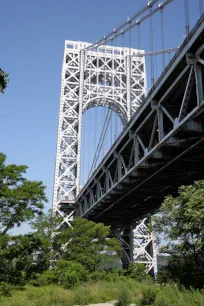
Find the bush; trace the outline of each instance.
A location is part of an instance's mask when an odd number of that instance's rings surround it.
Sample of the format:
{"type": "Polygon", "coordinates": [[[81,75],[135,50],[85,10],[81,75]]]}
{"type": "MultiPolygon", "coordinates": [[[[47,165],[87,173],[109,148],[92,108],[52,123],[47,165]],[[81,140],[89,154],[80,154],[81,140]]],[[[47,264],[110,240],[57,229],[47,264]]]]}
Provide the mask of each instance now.
{"type": "Polygon", "coordinates": [[[117,302],[116,301],[115,306],[129,306],[131,302],[130,295],[127,289],[126,290],[123,288],[119,296],[119,298],[117,302]]]}
{"type": "Polygon", "coordinates": [[[142,297],[140,301],[141,305],[142,306],[150,305],[154,304],[156,297],[156,292],[150,288],[146,288],[148,289],[143,290],[142,295],[142,297]]]}
{"type": "Polygon", "coordinates": [[[79,263],[77,263],[73,261],[68,261],[60,260],[62,261],[58,261],[57,264],[56,268],[58,277],[58,283],[59,285],[63,285],[66,288],[71,288],[75,287],[81,283],[87,280],[87,270],[79,263]]]}
{"type": "Polygon", "coordinates": [[[88,281],[93,282],[95,282],[101,280],[105,280],[106,278],[107,273],[103,270],[101,271],[96,271],[90,274],[88,274],[88,281]]]}
{"type": "Polygon", "coordinates": [[[127,276],[132,278],[140,282],[145,279],[146,279],[150,278],[149,274],[148,276],[145,269],[145,265],[144,264],[136,263],[129,263],[129,264],[126,274],[127,276]]]}
{"type": "Polygon", "coordinates": [[[78,287],[74,294],[74,303],[78,305],[88,305],[91,301],[91,295],[90,290],[86,287],[80,287],[79,289],[78,287]]]}
{"type": "Polygon", "coordinates": [[[11,297],[11,291],[12,287],[9,283],[5,282],[0,282],[0,296],[11,297]]]}
{"type": "Polygon", "coordinates": [[[88,279],[90,282],[94,282],[102,280],[113,282],[115,282],[121,280],[126,280],[126,277],[122,274],[124,274],[124,271],[120,269],[114,269],[108,272],[104,270],[100,271],[96,271],[88,275],[88,279]]]}
{"type": "Polygon", "coordinates": [[[57,284],[58,280],[57,273],[56,274],[56,269],[54,268],[51,269],[46,271],[42,274],[42,278],[45,280],[46,284],[46,285],[51,284],[57,284]]]}
{"type": "Polygon", "coordinates": [[[180,286],[185,286],[183,287],[189,288],[191,287],[201,289],[203,288],[204,280],[204,269],[201,262],[196,264],[192,256],[184,257],[178,256],[180,257],[175,258],[171,258],[166,266],[162,267],[159,273],[158,278],[158,282],[161,283],[175,282],[176,283],[180,286]]]}

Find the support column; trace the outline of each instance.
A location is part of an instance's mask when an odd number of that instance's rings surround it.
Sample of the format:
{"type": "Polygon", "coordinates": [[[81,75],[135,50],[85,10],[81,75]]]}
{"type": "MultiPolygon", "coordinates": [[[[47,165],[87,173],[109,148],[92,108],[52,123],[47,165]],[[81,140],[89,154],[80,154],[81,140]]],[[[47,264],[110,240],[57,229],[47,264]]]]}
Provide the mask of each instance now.
{"type": "Polygon", "coordinates": [[[146,272],[152,274],[150,275],[157,276],[157,251],[156,238],[154,233],[149,233],[146,226],[147,218],[138,223],[135,228],[135,223],[128,225],[115,227],[113,231],[114,234],[120,243],[122,248],[123,256],[122,261],[123,259],[123,268],[127,268],[129,263],[132,262],[145,264],[146,268],[146,272]]]}
{"type": "Polygon", "coordinates": [[[157,272],[157,250],[155,234],[153,232],[149,233],[146,225],[147,221],[147,217],[141,221],[141,222],[137,224],[135,229],[134,229],[133,242],[134,248],[133,253],[133,258],[134,262],[141,263],[145,264],[146,268],[146,272],[151,274],[152,275],[156,276],[157,272]]]}

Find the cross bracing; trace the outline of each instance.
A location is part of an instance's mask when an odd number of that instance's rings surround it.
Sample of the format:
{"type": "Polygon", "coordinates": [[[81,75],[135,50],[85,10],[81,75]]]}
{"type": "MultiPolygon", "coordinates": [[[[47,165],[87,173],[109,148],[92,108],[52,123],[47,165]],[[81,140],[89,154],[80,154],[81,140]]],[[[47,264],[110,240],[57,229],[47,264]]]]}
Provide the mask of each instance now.
{"type": "Polygon", "coordinates": [[[84,51],[84,49],[91,44],[72,41],[65,41],[65,45],[63,65],[59,120],[57,149],[55,173],[54,193],[53,202],[53,210],[62,209],[62,203],[68,209],[72,206],[79,191],[80,173],[80,156],[81,142],[82,120],[82,113],[92,107],[103,106],[110,108],[118,114],[125,126],[144,99],[146,86],[145,65],[144,57],[136,56],[136,54],[144,54],[144,51],[130,48],[124,48],[109,46],[103,46],[90,51],[84,51]]]}
{"type": "MultiPolygon", "coordinates": [[[[199,41],[198,35],[203,41],[202,26],[200,22],[190,36],[190,28],[189,21],[188,0],[184,1],[185,7],[185,25],[187,38],[185,43],[179,50],[173,62],[166,69],[156,84],[154,56],[162,54],[164,69],[165,65],[165,53],[175,52],[177,48],[165,49],[163,9],[174,0],[167,0],[158,4],[159,0],[152,0],[135,15],[95,44],[79,43],[67,41],[62,77],[62,94],[61,98],[54,195],[53,210],[66,215],[63,222],[70,226],[70,211],[76,208],[76,195],[77,197],[77,214],[84,217],[112,225],[112,229],[123,247],[124,262],[135,261],[146,263],[147,271],[154,269],[156,273],[155,236],[146,232],[146,226],[144,221],[140,222],[141,218],[147,217],[157,209],[166,193],[175,194],[177,187],[182,183],[190,183],[194,180],[203,176],[202,160],[204,156],[202,151],[203,133],[202,119],[203,97],[203,48],[199,41]],[[105,106],[116,112],[127,127],[88,181],[79,194],[80,156],[82,121],[82,113],[88,109],[97,106],[105,106]],[[140,51],[140,24],[149,19],[150,23],[150,48],[149,52],[140,51]],[[161,44],[162,50],[156,52],[153,45],[153,27],[152,18],[158,11],[161,21],[161,44]],[[144,98],[146,84],[145,75],[145,64],[140,59],[150,55],[151,77],[153,87],[147,99],[144,98]],[[129,33],[129,48],[108,47],[106,44],[120,37],[124,41],[124,33],[129,33]],[[138,39],[138,50],[131,49],[131,30],[136,27],[138,39]],[[201,164],[197,165],[198,158],[201,164]],[[137,231],[132,230],[136,227],[137,231]]],[[[200,8],[201,16],[204,8],[200,8]]]]}
{"type": "Polygon", "coordinates": [[[130,238],[132,231],[130,227],[136,222],[150,215],[156,211],[167,194],[176,195],[179,185],[191,184],[194,180],[204,178],[204,127],[203,123],[204,117],[204,47],[203,43],[204,37],[204,15],[202,17],[151,90],[146,98],[128,124],[126,128],[112,147],[79,194],[76,200],[77,206],[77,215],[88,218],[97,222],[102,222],[112,225],[118,233],[119,238],[123,243],[126,256],[131,262],[133,255],[142,262],[142,254],[148,259],[146,251],[149,237],[145,241],[145,236],[143,231],[143,241],[139,253],[135,254],[133,244],[138,241],[130,238]]]}

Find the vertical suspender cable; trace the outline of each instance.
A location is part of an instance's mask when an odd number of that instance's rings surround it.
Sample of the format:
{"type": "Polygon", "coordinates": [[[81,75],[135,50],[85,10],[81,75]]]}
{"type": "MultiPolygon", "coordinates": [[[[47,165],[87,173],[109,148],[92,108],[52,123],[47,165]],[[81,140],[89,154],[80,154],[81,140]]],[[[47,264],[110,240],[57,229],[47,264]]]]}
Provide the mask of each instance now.
{"type": "Polygon", "coordinates": [[[130,117],[132,116],[132,106],[131,108],[132,100],[131,102],[132,97],[131,96],[132,96],[131,91],[132,85],[131,87],[131,82],[132,68],[131,70],[132,66],[131,50],[131,21],[130,19],[129,30],[129,56],[128,54],[129,58],[129,68],[128,66],[129,72],[129,77],[130,81],[129,79],[130,96],[130,117]]]}
{"type": "MultiPolygon", "coordinates": [[[[107,82],[108,81],[107,78],[108,78],[106,68],[107,55],[106,53],[107,49],[107,45],[104,45],[105,53],[104,61],[105,65],[104,73],[104,77],[105,85],[104,83],[105,89],[105,94],[106,96],[107,88],[106,89],[107,82]]],[[[105,150],[106,152],[107,144],[107,137],[105,137],[104,142],[105,150]]],[[[106,111],[106,115],[107,117],[107,113],[106,111]]]]}
{"type": "MultiPolygon", "coordinates": [[[[153,31],[152,18],[152,14],[150,17],[150,52],[154,53],[153,52],[153,31]]],[[[154,66],[153,55],[150,56],[151,73],[151,77],[152,87],[154,84],[154,66]]],[[[150,7],[150,13],[152,10],[151,5],[150,7]]]]}
{"type": "Polygon", "coordinates": [[[137,27],[138,31],[138,49],[140,53],[140,24],[139,22],[137,27]]]}
{"type": "MultiPolygon", "coordinates": [[[[97,115],[98,111],[98,106],[96,106],[95,114],[96,112],[95,117],[95,129],[94,134],[95,132],[95,138],[94,151],[96,150],[97,142],[97,129],[98,119],[97,121],[98,113],[97,115]]],[[[94,154],[93,155],[94,157],[94,154]]]]}
{"type": "Polygon", "coordinates": [[[170,61],[170,50],[168,53],[169,57],[168,55],[169,59],[169,63],[170,61]]]}
{"type": "MultiPolygon", "coordinates": [[[[115,57],[115,47],[113,45],[113,39],[111,39],[112,53],[112,91],[113,101],[115,97],[115,67],[114,63],[115,57]]],[[[110,123],[109,127],[110,131],[110,146],[108,147],[111,147],[112,143],[112,121],[113,117],[112,115],[112,111],[111,109],[110,119],[110,123]]]]}
{"type": "Polygon", "coordinates": [[[111,109],[110,122],[110,127],[109,125],[110,134],[110,146],[109,149],[112,145],[112,120],[113,118],[112,113],[113,113],[111,109]]]}
{"type": "Polygon", "coordinates": [[[90,137],[91,139],[90,130],[91,132],[90,124],[92,124],[91,120],[89,121],[88,119],[88,123],[87,125],[88,129],[87,130],[88,134],[87,132],[88,144],[87,146],[88,150],[88,157],[87,155],[88,159],[88,163],[87,164],[88,168],[87,175],[87,179],[89,178],[90,164],[90,137]]]}
{"type": "Polygon", "coordinates": [[[184,0],[185,14],[185,23],[186,33],[186,37],[188,37],[190,32],[189,17],[189,13],[188,0],[184,0]]]}
{"type": "MultiPolygon", "coordinates": [[[[164,26],[163,11],[163,7],[161,7],[160,11],[160,15],[161,31],[161,45],[163,51],[165,47],[164,38],[164,26]]],[[[163,53],[162,55],[162,59],[163,71],[165,68],[165,53],[163,53]]]]}
{"type": "MultiPolygon", "coordinates": [[[[83,135],[83,154],[80,156],[83,158],[82,169],[82,183],[84,186],[85,176],[85,171],[84,167],[85,161],[85,150],[86,144],[85,146],[86,138],[86,116],[84,112],[84,128],[82,129],[83,135]]],[[[83,124],[83,120],[82,123],[83,124]]],[[[83,127],[83,125],[81,126],[83,127]]]]}
{"type": "Polygon", "coordinates": [[[84,185],[87,178],[86,172],[86,168],[85,164],[86,156],[87,155],[86,152],[86,135],[87,131],[86,122],[86,115],[84,112],[84,154],[83,158],[84,174],[84,183],[83,181],[84,185]]]}
{"type": "MultiPolygon", "coordinates": [[[[102,145],[101,156],[101,160],[102,160],[105,154],[104,155],[105,151],[105,140],[102,145]]],[[[102,128],[105,124],[106,113],[106,109],[104,106],[103,109],[103,123],[102,128]]]]}
{"type": "Polygon", "coordinates": [[[156,81],[158,79],[158,75],[157,62],[157,54],[155,54],[155,75],[156,81]]]}
{"type": "Polygon", "coordinates": [[[202,16],[203,12],[203,0],[199,0],[199,4],[200,16],[202,16]]]}

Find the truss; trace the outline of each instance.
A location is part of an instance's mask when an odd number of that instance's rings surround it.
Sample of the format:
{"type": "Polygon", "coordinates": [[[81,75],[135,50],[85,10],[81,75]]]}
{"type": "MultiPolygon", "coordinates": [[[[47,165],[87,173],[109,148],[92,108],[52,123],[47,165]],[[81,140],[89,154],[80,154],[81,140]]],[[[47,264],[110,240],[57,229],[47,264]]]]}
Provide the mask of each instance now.
{"type": "Polygon", "coordinates": [[[146,86],[145,69],[145,62],[143,58],[139,57],[131,57],[138,52],[138,50],[125,48],[103,46],[97,49],[90,51],[84,51],[82,50],[90,44],[81,42],[65,41],[65,47],[62,74],[62,81],[58,133],[56,161],[53,206],[54,212],[58,209],[65,210],[69,210],[69,206],[72,206],[79,191],[80,181],[80,157],[82,122],[82,113],[91,107],[102,106],[108,107],[115,111],[120,117],[125,126],[138,107],[144,99],[146,86]]]}
{"type": "MultiPolygon", "coordinates": [[[[73,212],[76,197],[79,192],[80,172],[80,149],[81,145],[82,117],[83,112],[92,107],[102,106],[110,108],[118,114],[125,126],[144,100],[145,96],[146,81],[145,68],[145,59],[141,55],[145,51],[124,48],[105,46],[89,51],[83,49],[90,45],[85,43],[70,41],[65,41],[65,48],[62,73],[62,81],[58,133],[53,202],[53,211],[64,216],[64,220],[59,226],[59,228],[65,224],[70,227],[72,221],[74,210],[73,212]]],[[[136,255],[133,256],[133,240],[130,239],[133,233],[132,227],[129,233],[129,245],[127,241],[126,231],[117,231],[117,236],[124,246],[124,254],[126,254],[126,262],[139,259],[136,255]]],[[[147,271],[152,270],[152,265],[148,260],[147,267],[147,271]]],[[[150,237],[147,243],[151,243],[150,237]]],[[[102,186],[98,188],[102,191],[102,186]]]]}
{"type": "MultiPolygon", "coordinates": [[[[204,38],[204,18],[203,15],[190,34],[149,93],[145,100],[116,142],[80,192],[76,200],[77,204],[76,213],[78,215],[98,222],[102,222],[120,228],[118,236],[125,246],[126,253],[131,259],[123,233],[130,238],[130,233],[127,229],[129,225],[155,212],[159,207],[167,194],[175,195],[179,186],[183,184],[192,184],[194,180],[203,178],[204,168],[204,127],[203,123],[204,117],[204,46],[202,42],[204,38]]],[[[144,235],[145,225],[138,226],[139,233],[134,240],[134,245],[138,246],[138,237],[143,236],[140,240],[141,248],[135,249],[134,256],[135,260],[144,260],[151,269],[151,262],[156,262],[154,253],[147,261],[148,256],[145,250],[151,238],[154,245],[154,237],[144,235]]]]}

